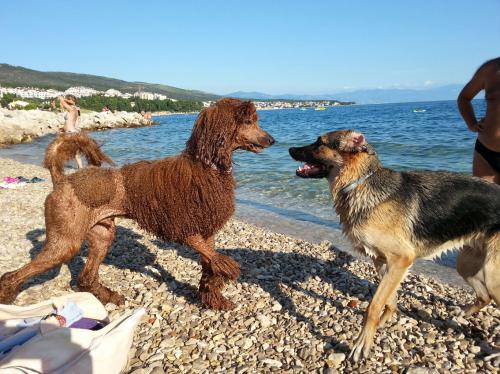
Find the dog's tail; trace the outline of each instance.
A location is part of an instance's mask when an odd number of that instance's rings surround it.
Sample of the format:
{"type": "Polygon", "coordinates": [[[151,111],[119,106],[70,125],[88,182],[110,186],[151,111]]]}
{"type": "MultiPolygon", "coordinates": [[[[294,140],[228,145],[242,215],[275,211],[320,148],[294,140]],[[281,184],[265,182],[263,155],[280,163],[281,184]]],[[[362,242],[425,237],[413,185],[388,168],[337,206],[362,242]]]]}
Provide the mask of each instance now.
{"type": "Polygon", "coordinates": [[[74,159],[78,153],[84,155],[89,165],[97,166],[101,166],[102,162],[106,162],[110,165],[115,165],[113,161],[102,151],[96,141],[83,133],[60,135],[55,140],[50,143],[46,151],[44,161],[44,166],[49,169],[54,187],[64,178],[64,163],[69,160],[74,159]]]}

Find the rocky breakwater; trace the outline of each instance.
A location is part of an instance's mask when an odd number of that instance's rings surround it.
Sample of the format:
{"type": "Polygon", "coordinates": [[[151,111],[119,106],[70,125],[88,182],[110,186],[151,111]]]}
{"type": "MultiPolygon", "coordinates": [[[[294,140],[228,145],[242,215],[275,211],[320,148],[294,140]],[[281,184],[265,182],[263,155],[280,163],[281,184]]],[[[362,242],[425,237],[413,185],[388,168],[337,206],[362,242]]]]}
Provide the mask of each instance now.
{"type": "MultiPolygon", "coordinates": [[[[10,110],[0,108],[0,145],[13,144],[28,142],[35,138],[52,133],[56,133],[64,124],[64,118],[62,113],[57,113],[39,110],[10,110]]],[[[89,130],[100,130],[123,127],[139,127],[148,125],[150,123],[138,113],[124,112],[108,113],[100,112],[91,112],[87,113],[82,113],[79,123],[79,128],[89,130]]]]}

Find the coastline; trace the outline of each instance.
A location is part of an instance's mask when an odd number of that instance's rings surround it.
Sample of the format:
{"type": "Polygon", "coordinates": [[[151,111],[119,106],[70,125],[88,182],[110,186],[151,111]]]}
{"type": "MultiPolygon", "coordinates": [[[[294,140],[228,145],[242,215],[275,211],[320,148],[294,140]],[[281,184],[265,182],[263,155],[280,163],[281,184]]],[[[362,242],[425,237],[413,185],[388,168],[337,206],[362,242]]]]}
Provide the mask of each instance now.
{"type": "MultiPolygon", "coordinates": [[[[60,128],[64,126],[64,120],[63,113],[57,113],[40,110],[11,110],[0,108],[0,147],[11,144],[16,144],[30,142],[34,139],[48,134],[57,133],[60,128]]],[[[128,128],[148,126],[149,122],[138,113],[130,112],[119,112],[115,113],[109,112],[85,112],[80,115],[79,128],[85,130],[94,131],[98,131],[115,128],[128,128]]]]}
{"type": "Polygon", "coordinates": [[[181,115],[196,114],[200,113],[198,111],[188,112],[178,112],[162,111],[158,111],[156,112],[152,112],[152,116],[154,117],[162,116],[181,115]]]}
{"type": "MultiPolygon", "coordinates": [[[[227,312],[208,311],[199,305],[196,294],[200,271],[197,254],[189,248],[157,240],[129,220],[117,219],[117,238],[100,270],[102,283],[126,295],[127,303],[123,306],[106,305],[112,319],[127,310],[145,306],[147,315],[136,331],[130,357],[129,373],[170,372],[311,372],[315,373],[411,371],[417,369],[444,372],[462,370],[495,372],[494,363],[484,361],[481,355],[488,353],[499,334],[495,331],[500,313],[492,304],[475,316],[463,318],[459,307],[474,300],[471,292],[410,271],[399,292],[400,314],[378,333],[379,337],[370,358],[359,363],[351,363],[346,357],[359,329],[363,314],[378,282],[372,265],[338,250],[327,242],[313,243],[274,232],[272,227],[263,229],[236,218],[230,221],[216,237],[217,249],[235,258],[242,265],[242,275],[237,282],[228,285],[225,295],[237,304],[237,309],[227,312]],[[411,343],[402,345],[401,338],[411,343]]],[[[0,274],[18,267],[42,249],[45,236],[43,206],[45,197],[52,189],[48,172],[40,167],[0,158],[1,178],[7,175],[44,178],[45,182],[27,185],[13,190],[0,190],[0,204],[8,208],[0,211],[0,238],[5,244],[0,250],[0,274]]],[[[29,282],[16,301],[17,305],[37,302],[46,298],[74,291],[69,282],[80,270],[85,259],[78,256],[68,264],[37,277],[29,282]]]]}

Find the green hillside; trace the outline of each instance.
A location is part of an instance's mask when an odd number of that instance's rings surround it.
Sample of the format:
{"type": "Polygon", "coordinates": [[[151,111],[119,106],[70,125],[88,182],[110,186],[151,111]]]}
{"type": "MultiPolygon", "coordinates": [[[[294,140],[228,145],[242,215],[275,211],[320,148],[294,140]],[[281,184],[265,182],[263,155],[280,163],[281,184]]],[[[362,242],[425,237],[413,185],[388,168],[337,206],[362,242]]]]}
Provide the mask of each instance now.
{"type": "Polygon", "coordinates": [[[50,88],[64,90],[73,86],[84,86],[96,89],[102,91],[112,88],[124,92],[132,93],[140,90],[158,93],[166,95],[171,98],[181,100],[191,100],[200,101],[215,100],[219,96],[195,90],[187,90],[160,84],[156,84],[140,82],[129,82],[117,79],[93,75],[62,72],[44,72],[6,64],[0,64],[0,85],[16,87],[29,86],[29,87],[50,88]]]}

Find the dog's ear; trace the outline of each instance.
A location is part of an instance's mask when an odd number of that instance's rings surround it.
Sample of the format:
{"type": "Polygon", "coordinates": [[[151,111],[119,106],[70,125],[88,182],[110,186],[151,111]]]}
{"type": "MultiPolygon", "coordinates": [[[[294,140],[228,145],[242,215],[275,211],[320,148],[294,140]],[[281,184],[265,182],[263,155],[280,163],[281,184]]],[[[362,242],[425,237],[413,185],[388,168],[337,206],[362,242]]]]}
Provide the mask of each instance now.
{"type": "Polygon", "coordinates": [[[245,101],[240,104],[239,105],[236,111],[235,118],[238,124],[243,123],[252,123],[255,119],[254,117],[256,113],[256,108],[254,104],[250,101],[245,101]]]}
{"type": "Polygon", "coordinates": [[[358,148],[364,145],[366,142],[364,135],[362,133],[358,133],[354,132],[352,136],[352,144],[354,148],[358,148]]]}
{"type": "Polygon", "coordinates": [[[341,136],[339,143],[338,148],[341,152],[356,153],[365,152],[371,155],[376,155],[374,147],[370,145],[367,141],[365,137],[362,133],[353,130],[349,130],[341,136]]]}
{"type": "Polygon", "coordinates": [[[198,116],[195,122],[191,135],[186,144],[186,152],[198,160],[202,160],[204,163],[213,164],[221,170],[228,170],[232,168],[232,160],[231,155],[232,151],[231,146],[234,142],[234,138],[236,133],[235,111],[238,107],[224,99],[211,106],[203,109],[198,116]]]}
{"type": "Polygon", "coordinates": [[[352,136],[352,146],[354,151],[359,152],[365,152],[369,154],[370,155],[377,155],[373,146],[367,142],[365,136],[361,133],[354,132],[352,136]]]}
{"type": "Polygon", "coordinates": [[[343,135],[340,142],[339,149],[344,152],[355,153],[362,152],[366,150],[366,145],[368,144],[366,141],[365,136],[361,133],[351,130],[343,135]]]}

